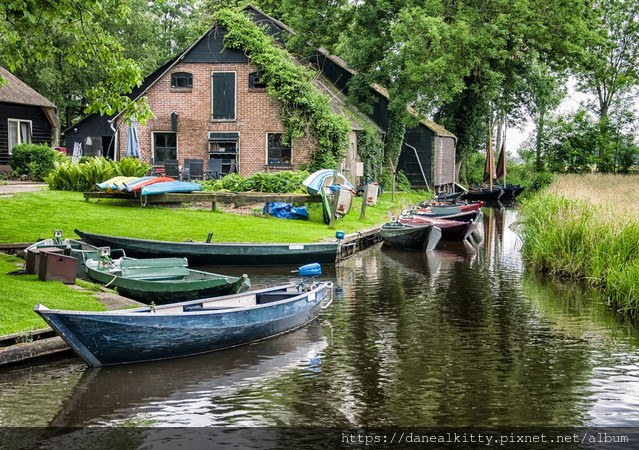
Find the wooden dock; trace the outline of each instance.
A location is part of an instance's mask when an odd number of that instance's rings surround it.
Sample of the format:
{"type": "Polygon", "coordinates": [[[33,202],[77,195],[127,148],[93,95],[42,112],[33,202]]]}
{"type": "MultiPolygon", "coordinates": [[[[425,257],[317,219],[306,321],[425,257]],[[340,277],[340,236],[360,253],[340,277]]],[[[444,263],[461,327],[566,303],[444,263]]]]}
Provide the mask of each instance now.
{"type": "Polygon", "coordinates": [[[337,255],[337,262],[338,262],[351,257],[357,252],[369,246],[381,241],[380,232],[380,226],[375,227],[346,235],[340,242],[337,255]]]}
{"type": "Polygon", "coordinates": [[[167,203],[211,203],[212,210],[216,210],[218,203],[231,203],[239,206],[256,203],[270,203],[275,202],[298,203],[319,203],[322,201],[321,196],[314,196],[306,194],[289,194],[246,192],[199,191],[187,193],[168,193],[149,195],[144,196],[125,193],[108,193],[96,191],[94,192],[85,192],[84,195],[85,200],[94,199],[98,200],[105,199],[138,200],[142,205],[148,204],[167,203]]]}

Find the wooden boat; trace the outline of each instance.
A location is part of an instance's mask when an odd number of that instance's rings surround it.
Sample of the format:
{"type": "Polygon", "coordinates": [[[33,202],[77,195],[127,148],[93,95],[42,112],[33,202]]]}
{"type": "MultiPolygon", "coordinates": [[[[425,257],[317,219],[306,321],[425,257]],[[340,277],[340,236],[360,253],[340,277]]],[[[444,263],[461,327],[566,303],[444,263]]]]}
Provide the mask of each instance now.
{"type": "Polygon", "coordinates": [[[472,211],[460,212],[452,214],[415,210],[407,210],[405,214],[411,215],[415,215],[422,216],[428,218],[437,218],[467,222],[476,219],[481,212],[482,211],[472,211]]]}
{"type": "Polygon", "coordinates": [[[327,188],[332,185],[337,185],[345,187],[349,189],[355,194],[355,190],[351,183],[348,181],[344,175],[331,169],[323,169],[313,173],[302,182],[307,191],[311,195],[318,194],[323,187],[327,188]]]}
{"type": "MultiPolygon", "coordinates": [[[[59,249],[63,255],[74,257],[78,259],[76,274],[76,278],[86,278],[84,263],[85,260],[92,257],[96,258],[98,255],[98,248],[85,242],[79,240],[63,238],[63,234],[61,230],[55,230],[54,234],[54,238],[41,240],[31,245],[24,250],[26,263],[24,268],[28,274],[37,274],[39,267],[39,257],[40,250],[49,249],[59,249]]],[[[125,256],[123,251],[118,249],[111,252],[118,257],[125,256]]]]}
{"type": "Polygon", "coordinates": [[[156,407],[180,403],[181,413],[185,415],[206,407],[199,402],[192,402],[194,393],[208,405],[213,405],[217,399],[214,394],[223,386],[225,394],[255,387],[256,382],[262,385],[276,381],[291,370],[302,374],[317,368],[322,356],[329,344],[320,320],[316,320],[303,327],[253,344],[186,358],[157,361],[150,364],[138,364],[134,369],[129,365],[110,366],[107,370],[84,370],[72,392],[61,404],[55,416],[48,422],[47,427],[78,427],[90,423],[97,423],[115,414],[125,417],[133,416],[144,405],[152,404],[156,407]],[[116,385],[117,389],[108,388],[116,385]]]}
{"type": "Polygon", "coordinates": [[[271,265],[296,265],[317,262],[321,264],[335,264],[337,256],[338,242],[302,244],[292,243],[215,243],[193,242],[175,242],[141,239],[104,235],[80,231],[76,229],[75,233],[84,241],[97,246],[123,249],[128,256],[144,258],[153,257],[186,257],[192,265],[241,265],[248,266],[271,265]]]}
{"type": "Polygon", "coordinates": [[[418,208],[411,209],[422,214],[427,213],[431,213],[435,216],[442,216],[456,214],[463,212],[475,211],[479,211],[483,205],[482,201],[475,203],[440,202],[433,202],[435,203],[424,202],[420,203],[418,208]]]}
{"type": "Polygon", "coordinates": [[[503,193],[499,200],[502,202],[511,202],[515,200],[517,196],[523,193],[524,187],[517,185],[508,184],[508,185],[499,187],[502,189],[503,193]]]}
{"type": "Polygon", "coordinates": [[[188,262],[186,258],[139,259],[124,257],[114,260],[104,256],[99,259],[89,259],[85,261],[85,268],[88,278],[93,281],[117,288],[120,294],[147,304],[163,304],[208,297],[213,297],[244,292],[250,288],[250,281],[246,274],[239,277],[234,277],[196,270],[188,269],[188,262]]]}
{"type": "Polygon", "coordinates": [[[201,191],[202,187],[200,184],[192,182],[176,181],[164,181],[149,185],[142,186],[141,191],[141,195],[150,195],[164,193],[188,192],[201,191]]]}
{"type": "Polygon", "coordinates": [[[496,202],[500,199],[503,194],[503,190],[497,186],[492,189],[485,188],[475,189],[471,189],[466,192],[461,198],[471,201],[496,202]]]}
{"type": "Polygon", "coordinates": [[[441,240],[448,241],[461,241],[466,239],[473,231],[476,228],[477,220],[461,221],[415,215],[410,215],[406,216],[401,216],[399,219],[400,223],[416,225],[431,223],[441,230],[441,240]]]}
{"type": "Polygon", "coordinates": [[[158,177],[154,176],[144,180],[141,179],[128,184],[125,184],[127,192],[140,192],[143,186],[148,186],[150,185],[167,181],[178,181],[173,178],[167,177],[158,177]]]}
{"type": "Polygon", "coordinates": [[[437,194],[436,196],[436,200],[439,201],[456,201],[462,195],[463,195],[464,191],[457,191],[459,192],[446,193],[442,192],[437,194]]]}
{"type": "Polygon", "coordinates": [[[390,246],[400,248],[404,250],[425,251],[434,249],[441,237],[441,230],[433,225],[432,223],[416,225],[412,224],[404,224],[396,221],[392,221],[382,225],[380,229],[380,236],[384,244],[390,246]]]}
{"type": "Polygon", "coordinates": [[[125,310],[97,312],[52,310],[39,303],[33,309],[91,366],[98,366],[160,360],[194,355],[223,349],[264,339],[303,326],[316,318],[321,308],[328,306],[332,300],[332,283],[323,282],[308,286],[304,284],[289,284],[228,296],[125,310]]]}

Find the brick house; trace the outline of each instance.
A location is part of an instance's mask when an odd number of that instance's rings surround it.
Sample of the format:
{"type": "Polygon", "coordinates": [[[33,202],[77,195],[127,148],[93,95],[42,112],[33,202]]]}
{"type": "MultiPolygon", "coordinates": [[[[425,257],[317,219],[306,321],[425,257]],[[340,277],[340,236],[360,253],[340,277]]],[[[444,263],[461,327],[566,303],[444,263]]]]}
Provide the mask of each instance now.
{"type": "MultiPolygon", "coordinates": [[[[313,137],[295,139],[288,145],[281,142],[285,130],[279,116],[277,103],[268,94],[264,85],[260,82],[258,70],[243,53],[223,46],[224,29],[213,27],[188,49],[148,77],[142,87],[133,93],[134,98],[145,96],[156,118],[147,121],[146,126],[136,125],[142,160],[156,162],[176,159],[181,167],[187,158],[202,159],[220,175],[237,172],[244,176],[263,171],[297,170],[301,164],[308,162],[315,145],[313,137]]],[[[119,116],[111,117],[90,115],[66,131],[66,146],[72,148],[75,142],[83,143],[83,154],[90,156],[110,156],[118,160],[124,156],[128,127],[119,116]]],[[[341,169],[355,176],[357,144],[356,132],[362,129],[360,121],[372,121],[356,112],[348,116],[352,126],[349,151],[341,169]]],[[[318,79],[316,86],[332,98],[332,111],[339,113],[348,107],[343,96],[331,90],[330,83],[323,83],[318,79]]]]}
{"type": "MultiPolygon", "coordinates": [[[[296,170],[307,161],[315,146],[313,138],[294,139],[289,146],[282,144],[284,127],[279,117],[276,101],[268,96],[257,69],[243,52],[223,47],[224,29],[215,25],[185,51],[148,76],[141,87],[130,94],[134,98],[146,97],[155,117],[137,129],[142,159],[155,162],[176,159],[181,167],[187,158],[203,159],[212,170],[223,175],[234,172],[247,176],[257,172],[287,170],[296,170]]],[[[364,115],[346,102],[349,80],[354,74],[342,60],[319,49],[306,63],[317,70],[316,86],[330,98],[332,111],[339,114],[348,109],[351,128],[349,149],[340,169],[355,185],[362,173],[357,152],[357,131],[362,130],[365,123],[384,133],[388,125],[388,97],[382,87],[371,86],[379,99],[371,116],[364,115]]],[[[427,185],[432,189],[444,190],[454,184],[455,136],[430,121],[424,120],[407,132],[400,163],[415,188],[427,185]]],[[[128,127],[119,116],[112,117],[90,115],[65,131],[67,148],[72,148],[75,142],[82,143],[84,155],[105,156],[118,160],[124,156],[128,127]]],[[[251,5],[245,11],[278,40],[293,30],[251,5]]]]}

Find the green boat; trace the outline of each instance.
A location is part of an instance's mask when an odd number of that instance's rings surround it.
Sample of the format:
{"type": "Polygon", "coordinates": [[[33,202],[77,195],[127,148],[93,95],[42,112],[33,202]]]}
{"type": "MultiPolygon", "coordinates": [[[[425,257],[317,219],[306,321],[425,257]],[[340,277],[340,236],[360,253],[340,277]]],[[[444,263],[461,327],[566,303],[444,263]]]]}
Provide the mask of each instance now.
{"type": "Polygon", "coordinates": [[[99,259],[86,259],[85,264],[86,275],[92,280],[111,288],[117,288],[118,293],[138,301],[148,304],[163,304],[239,293],[244,292],[250,288],[250,281],[245,273],[240,278],[196,270],[188,269],[188,262],[186,258],[170,258],[138,259],[127,257],[111,260],[107,251],[102,253],[99,259]]]}

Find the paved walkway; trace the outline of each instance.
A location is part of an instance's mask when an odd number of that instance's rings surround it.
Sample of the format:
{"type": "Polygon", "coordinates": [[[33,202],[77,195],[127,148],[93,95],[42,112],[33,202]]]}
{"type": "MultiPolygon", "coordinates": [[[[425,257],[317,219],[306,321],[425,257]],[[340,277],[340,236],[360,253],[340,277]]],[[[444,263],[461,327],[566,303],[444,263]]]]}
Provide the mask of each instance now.
{"type": "Polygon", "coordinates": [[[12,181],[0,181],[0,196],[9,196],[15,193],[22,192],[29,192],[41,190],[48,188],[46,183],[26,182],[16,181],[10,180],[12,181]]]}

